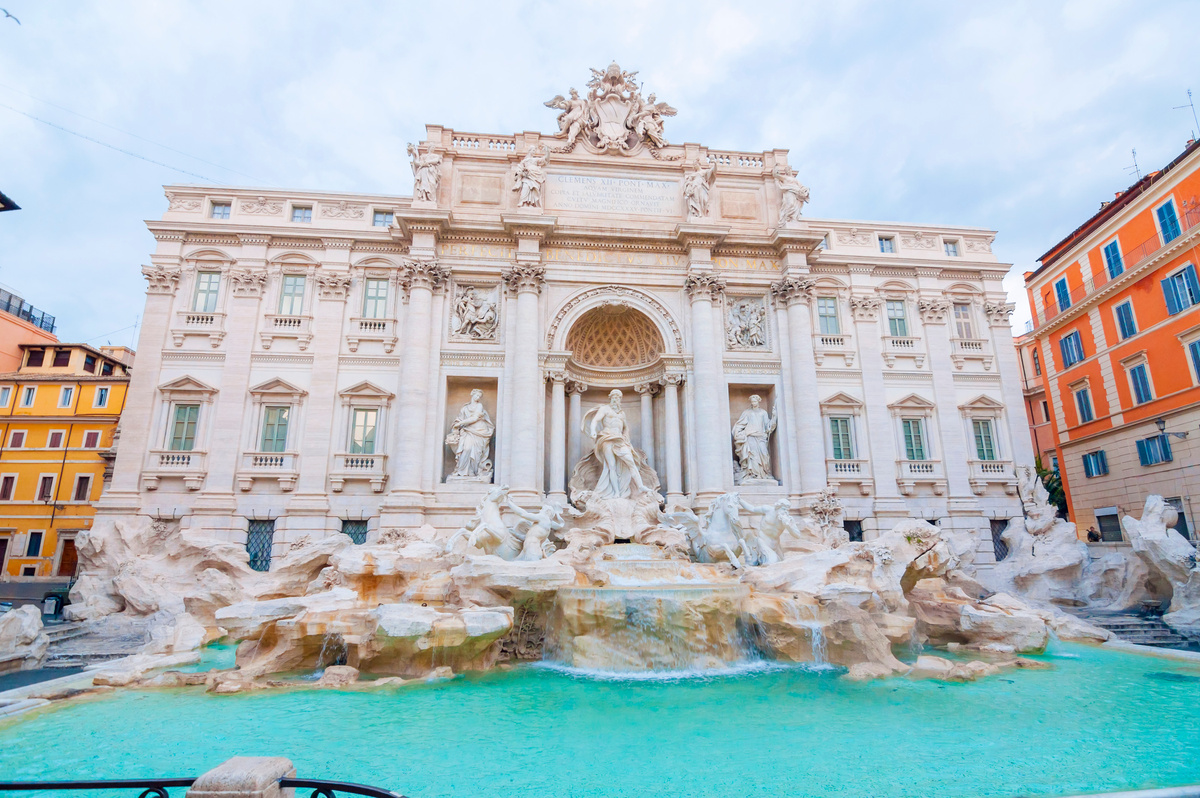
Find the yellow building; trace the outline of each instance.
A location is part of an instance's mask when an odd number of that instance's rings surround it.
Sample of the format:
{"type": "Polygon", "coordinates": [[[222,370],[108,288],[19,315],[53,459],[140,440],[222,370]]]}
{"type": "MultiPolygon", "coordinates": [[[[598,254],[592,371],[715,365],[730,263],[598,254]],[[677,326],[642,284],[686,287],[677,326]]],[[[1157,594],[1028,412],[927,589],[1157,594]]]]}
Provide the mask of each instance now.
{"type": "Polygon", "coordinates": [[[123,347],[94,348],[81,344],[25,345],[21,345],[22,357],[18,371],[0,374],[0,580],[53,580],[73,577],[77,561],[74,537],[92,524],[93,502],[99,498],[112,457],[114,437],[126,395],[133,352],[123,347]]]}

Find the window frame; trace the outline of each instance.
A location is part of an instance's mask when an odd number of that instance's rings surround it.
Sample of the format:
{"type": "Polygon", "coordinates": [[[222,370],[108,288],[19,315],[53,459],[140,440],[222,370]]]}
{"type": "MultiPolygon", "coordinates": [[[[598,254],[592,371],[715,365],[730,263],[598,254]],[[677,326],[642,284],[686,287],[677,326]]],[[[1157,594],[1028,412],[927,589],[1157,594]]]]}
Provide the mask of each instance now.
{"type": "Polygon", "coordinates": [[[258,451],[265,453],[281,453],[289,451],[288,446],[291,429],[291,417],[294,405],[288,404],[264,404],[263,408],[258,451]],[[279,421],[271,421],[272,411],[283,411],[282,428],[282,440],[279,440],[279,421]],[[274,436],[270,442],[275,448],[268,448],[268,428],[274,428],[274,436]]]}
{"type": "Polygon", "coordinates": [[[390,228],[394,223],[395,216],[393,211],[373,209],[372,214],[372,226],[377,227],[390,228]],[[380,216],[386,217],[387,220],[385,224],[380,224],[380,216]]]}
{"type": "Polygon", "coordinates": [[[1130,393],[1134,406],[1139,406],[1154,400],[1155,394],[1149,370],[1148,361],[1143,357],[1136,361],[1128,363],[1125,368],[1127,379],[1129,383],[1130,393]],[[1141,378],[1145,385],[1139,386],[1139,381],[1134,373],[1141,369],[1141,378]],[[1143,388],[1145,395],[1143,399],[1143,388]]]}
{"type": "Polygon", "coordinates": [[[36,399],[38,386],[23,386],[20,408],[30,408],[36,403],[36,399]]]}
{"type": "Polygon", "coordinates": [[[24,429],[10,429],[9,434],[9,439],[7,447],[13,449],[20,449],[25,448],[25,444],[28,439],[28,431],[24,429]],[[17,439],[19,435],[19,442],[17,439]]]}
{"type": "Polygon", "coordinates": [[[176,452],[187,452],[196,451],[196,444],[199,438],[201,409],[203,403],[198,401],[171,401],[169,407],[168,423],[166,433],[165,450],[176,452]],[[185,408],[195,408],[195,417],[190,420],[184,419],[184,434],[180,439],[181,447],[175,447],[177,425],[182,422],[179,418],[179,410],[185,408]],[[190,445],[184,448],[182,444],[188,441],[187,430],[189,423],[191,427],[190,445]]]}
{"type": "Polygon", "coordinates": [[[36,484],[35,501],[43,503],[54,503],[57,489],[57,475],[52,473],[46,474],[43,473],[38,475],[38,480],[36,484]],[[43,488],[47,483],[48,480],[50,486],[49,491],[44,491],[43,488]]]}
{"type": "Polygon", "coordinates": [[[856,443],[854,431],[854,417],[851,413],[842,415],[831,415],[827,416],[826,430],[829,437],[829,458],[833,460],[844,461],[857,459],[856,443]],[[844,437],[845,451],[849,456],[838,457],[838,451],[843,445],[837,441],[839,437],[844,437]],[[834,431],[835,423],[844,424],[845,428],[844,433],[834,431]]]}
{"type": "Polygon", "coordinates": [[[905,460],[911,462],[928,462],[933,459],[928,442],[926,416],[901,416],[900,418],[901,441],[904,448],[905,460]],[[910,445],[909,423],[915,424],[916,434],[915,438],[919,438],[920,452],[920,457],[911,456],[917,451],[914,447],[910,445]]]}
{"type": "Polygon", "coordinates": [[[93,395],[93,408],[98,408],[100,409],[107,408],[111,390],[110,386],[96,386],[93,395]]]}
{"type": "Polygon", "coordinates": [[[1183,228],[1178,209],[1174,202],[1173,196],[1168,196],[1164,201],[1153,207],[1153,216],[1163,247],[1182,236],[1183,228]],[[1176,230],[1172,237],[1167,238],[1167,231],[1164,229],[1161,214],[1164,209],[1169,209],[1176,230]]]}
{"type": "Polygon", "coordinates": [[[1065,275],[1054,281],[1053,286],[1054,296],[1058,312],[1063,312],[1072,306],[1068,279],[1065,275]]]}
{"type": "Polygon", "coordinates": [[[93,484],[92,480],[93,474],[76,474],[71,495],[72,497],[71,501],[77,503],[90,503],[93,484]],[[79,495],[81,486],[88,486],[82,499],[79,495]]]}
{"type": "Polygon", "coordinates": [[[1193,386],[1200,385],[1200,327],[1179,336],[1191,374],[1193,386]]]}
{"type": "Polygon", "coordinates": [[[996,429],[995,419],[987,417],[970,418],[972,435],[975,446],[976,459],[980,461],[994,462],[1002,459],[996,429]],[[985,451],[984,443],[979,434],[981,429],[986,430],[986,443],[990,448],[990,452],[985,451]]]}
{"type": "Polygon", "coordinates": [[[1173,453],[1170,446],[1169,438],[1164,434],[1157,434],[1135,440],[1140,464],[1144,467],[1150,467],[1166,463],[1173,462],[1173,453]]]}
{"type": "Polygon", "coordinates": [[[217,220],[230,220],[232,212],[232,201],[218,200],[210,201],[209,218],[217,220]],[[224,213],[218,216],[218,208],[224,208],[224,213]]]}
{"type": "Polygon", "coordinates": [[[877,235],[879,254],[896,254],[896,240],[895,236],[889,235],[877,235]]]}
{"type": "Polygon", "coordinates": [[[192,307],[192,311],[198,313],[216,313],[219,305],[222,274],[219,270],[204,269],[206,270],[197,270],[194,283],[192,307]],[[216,280],[212,285],[208,285],[212,280],[216,280]],[[205,298],[202,305],[201,297],[205,298]]]}
{"type": "Polygon", "coordinates": [[[289,218],[292,223],[307,224],[311,224],[313,216],[313,205],[295,204],[291,206],[291,212],[289,218]],[[298,215],[303,218],[297,218],[298,215]]]}
{"type": "Polygon", "coordinates": [[[817,309],[817,332],[821,335],[842,335],[840,320],[840,303],[839,298],[835,295],[823,295],[816,297],[817,309]],[[835,331],[826,331],[824,328],[824,319],[832,319],[835,331]],[[826,307],[832,307],[833,312],[831,316],[822,313],[822,302],[830,303],[826,307]]]}
{"type": "Polygon", "coordinates": [[[363,297],[361,310],[363,319],[381,320],[389,318],[390,280],[386,277],[378,277],[368,276],[363,279],[363,297]],[[382,284],[383,290],[382,296],[371,296],[372,284],[382,284]],[[369,307],[378,312],[374,314],[368,311],[369,307]]]}
{"type": "Polygon", "coordinates": [[[351,454],[372,455],[378,453],[379,443],[379,424],[381,416],[381,408],[376,406],[351,406],[349,435],[347,442],[347,452],[351,454]],[[373,420],[369,441],[370,447],[369,451],[365,448],[368,444],[365,425],[362,441],[356,441],[358,429],[358,419],[360,414],[373,414],[373,420]]]}
{"type": "Polygon", "coordinates": [[[70,408],[75,396],[75,386],[60,386],[60,395],[58,401],[58,408],[63,409],[70,408]]]}
{"type": "Polygon", "coordinates": [[[1078,329],[1073,329],[1058,339],[1060,352],[1060,356],[1063,361],[1063,370],[1071,368],[1086,359],[1086,354],[1082,345],[1082,339],[1078,329]],[[1072,339],[1074,340],[1073,350],[1077,350],[1077,356],[1073,359],[1068,359],[1067,347],[1065,345],[1067,341],[1072,339]]]}
{"type": "Polygon", "coordinates": [[[1040,360],[1040,356],[1038,350],[1036,347],[1031,348],[1032,362],[1035,376],[1042,376],[1042,368],[1040,360]]]}
{"type": "Polygon", "coordinates": [[[1164,294],[1164,300],[1167,306],[1168,315],[1174,316],[1200,304],[1200,282],[1195,265],[1189,262],[1167,274],[1161,281],[1164,294]],[[1182,304],[1185,297],[1192,300],[1186,304],[1182,304]],[[1174,303],[1175,309],[1171,310],[1174,303]]]}
{"type": "Polygon", "coordinates": [[[1119,240],[1119,236],[1114,236],[1113,238],[1101,246],[1101,255],[1104,262],[1105,270],[1109,280],[1114,279],[1124,273],[1125,267],[1119,240]],[[1115,260],[1109,259],[1110,249],[1115,255],[1115,260]],[[1117,268],[1114,274],[1113,267],[1114,262],[1117,268]]]}
{"type": "Polygon", "coordinates": [[[84,432],[82,449],[96,449],[100,448],[100,443],[102,439],[102,432],[98,430],[85,430],[84,432]],[[94,442],[90,446],[88,442],[91,436],[95,436],[94,442]]]}
{"type": "Polygon", "coordinates": [[[278,315],[285,316],[303,316],[307,291],[307,274],[299,273],[282,273],[280,279],[280,283],[278,307],[278,315]],[[300,290],[298,295],[288,292],[288,287],[295,284],[288,281],[299,281],[300,290]],[[285,301],[290,309],[285,311],[285,301]],[[300,305],[296,307],[297,300],[300,305]]]}
{"type": "Polygon", "coordinates": [[[63,429],[52,429],[47,431],[46,449],[58,449],[69,448],[67,445],[67,431],[63,429]],[[59,436],[59,445],[53,445],[53,440],[55,435],[59,436]]]}
{"type": "Polygon", "coordinates": [[[1083,462],[1085,478],[1090,479],[1110,474],[1105,450],[1102,449],[1091,452],[1084,453],[1081,458],[1083,462]]]}
{"type": "Polygon", "coordinates": [[[5,385],[7,386],[0,386],[0,407],[7,407],[13,395],[12,386],[5,385]]]}
{"type": "Polygon", "coordinates": [[[1090,385],[1086,384],[1079,386],[1070,388],[1076,408],[1077,416],[1078,426],[1095,421],[1095,413],[1094,404],[1090,392],[1090,385]],[[1081,402],[1081,397],[1085,401],[1081,402]]]}
{"type": "Polygon", "coordinates": [[[1121,341],[1127,340],[1137,335],[1139,331],[1134,308],[1131,298],[1127,298],[1113,305],[1113,314],[1117,329],[1118,335],[1121,341]],[[1129,325],[1133,330],[1126,335],[1125,324],[1120,313],[1122,308],[1128,309],[1129,325]]]}
{"type": "Polygon", "coordinates": [[[951,319],[954,324],[954,337],[959,340],[978,340],[975,335],[975,319],[973,307],[971,302],[956,301],[951,303],[951,319]],[[960,325],[964,323],[967,324],[969,335],[963,337],[960,325]],[[966,312],[966,319],[960,318],[958,312],[960,308],[965,308],[966,312]]]}
{"type": "Polygon", "coordinates": [[[946,257],[961,257],[961,248],[957,239],[951,239],[947,240],[943,239],[943,249],[946,257]]]}
{"type": "Polygon", "coordinates": [[[908,326],[907,307],[907,302],[903,299],[885,299],[885,309],[888,325],[888,332],[891,337],[899,337],[904,338],[911,337],[908,326]],[[893,311],[897,307],[899,311],[900,316],[893,316],[893,311]],[[900,322],[900,331],[898,332],[894,322],[900,322]]]}
{"type": "Polygon", "coordinates": [[[5,473],[0,475],[0,501],[15,501],[16,492],[19,481],[19,474],[15,473],[5,473]]]}

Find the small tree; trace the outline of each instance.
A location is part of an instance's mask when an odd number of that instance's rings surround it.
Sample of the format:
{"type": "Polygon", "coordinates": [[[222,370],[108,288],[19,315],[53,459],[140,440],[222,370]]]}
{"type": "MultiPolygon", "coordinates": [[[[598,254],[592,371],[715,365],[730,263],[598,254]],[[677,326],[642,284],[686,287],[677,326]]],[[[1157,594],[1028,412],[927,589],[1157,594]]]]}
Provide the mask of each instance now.
{"type": "Polygon", "coordinates": [[[1057,469],[1052,470],[1045,468],[1039,455],[1035,461],[1035,470],[1047,490],[1049,502],[1057,507],[1060,516],[1069,520],[1067,503],[1062,485],[1061,477],[1057,469]]]}

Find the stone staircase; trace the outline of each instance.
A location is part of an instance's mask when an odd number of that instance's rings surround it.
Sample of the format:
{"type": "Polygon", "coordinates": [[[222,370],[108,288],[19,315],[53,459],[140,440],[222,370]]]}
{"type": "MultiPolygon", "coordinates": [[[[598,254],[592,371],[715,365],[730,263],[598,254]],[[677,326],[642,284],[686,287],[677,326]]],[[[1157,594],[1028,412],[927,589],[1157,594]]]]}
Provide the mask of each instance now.
{"type": "Polygon", "coordinates": [[[51,669],[74,668],[121,658],[135,653],[148,639],[143,629],[137,628],[116,630],[108,633],[101,632],[82,623],[56,623],[43,628],[50,638],[50,644],[44,666],[51,669]]]}
{"type": "Polygon", "coordinates": [[[1120,640],[1135,644],[1159,647],[1192,650],[1200,650],[1200,644],[1177,633],[1157,617],[1136,615],[1095,615],[1087,618],[1088,621],[1109,631],[1120,640]]]}

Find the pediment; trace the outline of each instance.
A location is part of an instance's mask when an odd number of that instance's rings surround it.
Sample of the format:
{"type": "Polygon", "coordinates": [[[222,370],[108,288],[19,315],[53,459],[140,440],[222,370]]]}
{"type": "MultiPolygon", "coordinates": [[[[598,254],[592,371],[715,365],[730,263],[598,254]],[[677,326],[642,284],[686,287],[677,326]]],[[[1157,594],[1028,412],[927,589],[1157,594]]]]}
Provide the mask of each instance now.
{"type": "Polygon", "coordinates": [[[830,396],[820,402],[821,408],[860,408],[864,405],[862,401],[844,392],[838,392],[830,396]]]}
{"type": "Polygon", "coordinates": [[[910,394],[888,405],[892,409],[912,409],[929,410],[935,407],[934,403],[927,399],[916,394],[910,394]]]}
{"type": "Polygon", "coordinates": [[[958,407],[962,410],[1001,410],[1006,406],[1002,403],[991,397],[984,395],[980,395],[958,407]]]}
{"type": "Polygon", "coordinates": [[[394,397],[394,394],[368,381],[364,381],[339,392],[339,396],[346,398],[367,398],[385,400],[389,400],[394,397]]]}
{"type": "Polygon", "coordinates": [[[280,378],[274,378],[249,389],[252,395],[267,396],[282,396],[295,397],[307,395],[306,391],[280,378]]]}
{"type": "Polygon", "coordinates": [[[190,376],[184,376],[163,384],[159,386],[159,391],[165,393],[216,393],[218,390],[190,376]]]}

